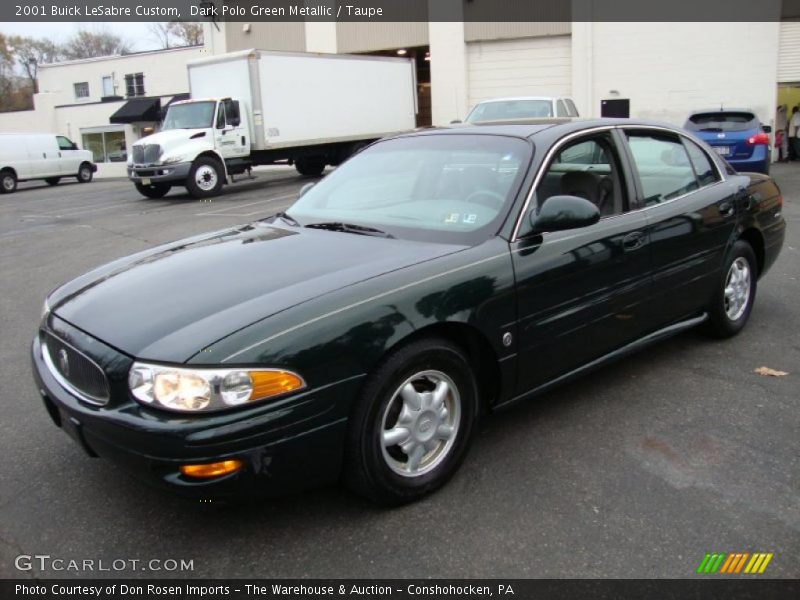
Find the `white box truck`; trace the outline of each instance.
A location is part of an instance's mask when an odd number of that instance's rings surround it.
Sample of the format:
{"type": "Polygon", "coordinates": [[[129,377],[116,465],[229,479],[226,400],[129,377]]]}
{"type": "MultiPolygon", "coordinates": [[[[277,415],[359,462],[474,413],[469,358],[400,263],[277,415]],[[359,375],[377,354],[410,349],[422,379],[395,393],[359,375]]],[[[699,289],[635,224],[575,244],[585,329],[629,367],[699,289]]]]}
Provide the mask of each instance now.
{"type": "Polygon", "coordinates": [[[163,197],[173,186],[185,186],[192,196],[202,198],[218,194],[231,175],[242,173],[253,166],[283,162],[294,165],[300,174],[311,177],[320,175],[327,165],[338,165],[362,147],[383,136],[414,129],[416,110],[416,80],[414,62],[403,58],[247,50],[192,61],[187,64],[191,99],[170,104],[160,131],[135,142],[128,159],[128,175],[142,195],[153,198],[163,197]]]}
{"type": "Polygon", "coordinates": [[[17,182],[40,179],[53,186],[58,184],[63,177],[76,177],[80,183],[90,183],[97,168],[93,161],[93,154],[87,150],[80,150],[77,145],[65,136],[48,133],[0,133],[0,193],[13,193],[17,188],[17,182]]]}

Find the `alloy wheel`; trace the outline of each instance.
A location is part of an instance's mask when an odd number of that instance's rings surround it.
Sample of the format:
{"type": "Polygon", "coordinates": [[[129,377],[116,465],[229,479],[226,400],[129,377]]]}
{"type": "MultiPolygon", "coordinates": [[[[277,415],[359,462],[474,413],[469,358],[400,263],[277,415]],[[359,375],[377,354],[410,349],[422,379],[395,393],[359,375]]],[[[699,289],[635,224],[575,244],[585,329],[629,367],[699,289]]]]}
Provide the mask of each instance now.
{"type": "Polygon", "coordinates": [[[751,272],[750,267],[746,259],[742,257],[738,257],[733,261],[728,272],[724,290],[724,307],[727,317],[732,321],[738,320],[744,313],[747,308],[749,302],[751,287],[751,272]]]}

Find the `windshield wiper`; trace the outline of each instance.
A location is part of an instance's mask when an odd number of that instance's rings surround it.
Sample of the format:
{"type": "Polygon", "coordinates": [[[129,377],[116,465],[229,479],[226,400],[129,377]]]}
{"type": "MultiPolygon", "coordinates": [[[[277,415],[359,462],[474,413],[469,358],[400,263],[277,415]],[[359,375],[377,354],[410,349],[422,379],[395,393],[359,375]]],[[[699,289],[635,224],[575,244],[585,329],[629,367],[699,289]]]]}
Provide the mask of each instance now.
{"type": "Polygon", "coordinates": [[[306,225],[307,228],[312,228],[365,235],[369,235],[389,238],[393,238],[394,236],[379,229],[355,224],[340,222],[322,222],[320,223],[314,223],[306,225]]]}
{"type": "Polygon", "coordinates": [[[299,227],[301,226],[299,222],[285,212],[279,212],[274,215],[274,217],[279,218],[287,222],[291,225],[299,227]]]}

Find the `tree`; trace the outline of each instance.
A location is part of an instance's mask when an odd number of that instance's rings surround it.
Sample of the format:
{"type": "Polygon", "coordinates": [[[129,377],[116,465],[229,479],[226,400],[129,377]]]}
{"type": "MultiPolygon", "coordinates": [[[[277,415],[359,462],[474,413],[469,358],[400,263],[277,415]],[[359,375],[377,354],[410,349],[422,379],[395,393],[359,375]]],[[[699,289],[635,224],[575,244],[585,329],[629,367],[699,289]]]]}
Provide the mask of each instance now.
{"type": "Polygon", "coordinates": [[[101,30],[97,31],[80,30],[63,45],[63,52],[65,59],[80,59],[125,54],[130,52],[130,44],[119,36],[108,31],[101,30]]]}
{"type": "Polygon", "coordinates": [[[178,41],[180,46],[189,46],[202,45],[204,41],[202,24],[197,22],[171,21],[168,25],[169,31],[178,41]]]}
{"type": "Polygon", "coordinates": [[[61,50],[52,40],[17,36],[13,36],[8,39],[8,46],[16,63],[27,77],[34,93],[38,92],[37,77],[39,64],[55,62],[61,57],[61,50]]]}
{"type": "Polygon", "coordinates": [[[159,48],[163,49],[167,49],[171,47],[172,35],[172,24],[167,22],[153,22],[147,25],[151,35],[151,37],[159,44],[159,48]]]}

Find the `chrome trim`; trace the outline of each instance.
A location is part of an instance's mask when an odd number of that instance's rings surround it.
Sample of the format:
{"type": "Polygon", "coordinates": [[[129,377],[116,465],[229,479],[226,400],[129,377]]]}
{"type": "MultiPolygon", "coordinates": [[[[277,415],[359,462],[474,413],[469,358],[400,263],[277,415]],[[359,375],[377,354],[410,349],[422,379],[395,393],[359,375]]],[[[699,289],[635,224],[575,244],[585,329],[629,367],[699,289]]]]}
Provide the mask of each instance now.
{"type": "Polygon", "coordinates": [[[652,206],[643,207],[617,215],[610,215],[601,220],[605,220],[619,217],[658,207],[727,181],[726,175],[720,168],[717,162],[695,139],[680,131],[661,126],[654,126],[638,124],[625,124],[621,125],[612,125],[593,127],[569,134],[558,140],[547,153],[536,174],[521,211],[518,215],[511,237],[510,244],[519,240],[518,235],[522,220],[527,212],[532,198],[545,172],[545,167],[549,165],[556,151],[571,140],[584,134],[588,134],[616,129],[638,129],[662,131],[685,138],[697,145],[706,155],[710,162],[714,167],[720,179],[713,183],[652,206]]]}
{"type": "Polygon", "coordinates": [[[43,339],[41,343],[42,357],[51,374],[61,386],[74,395],[85,402],[98,406],[106,405],[110,399],[110,391],[107,378],[103,369],[93,360],[84,353],[71,344],[67,342],[60,337],[46,331],[43,339]],[[103,375],[108,393],[108,397],[96,397],[86,393],[78,389],[61,375],[53,363],[46,340],[47,336],[51,336],[57,339],[61,343],[70,348],[89,362],[99,370],[103,375]]]}

